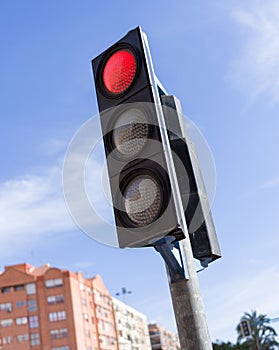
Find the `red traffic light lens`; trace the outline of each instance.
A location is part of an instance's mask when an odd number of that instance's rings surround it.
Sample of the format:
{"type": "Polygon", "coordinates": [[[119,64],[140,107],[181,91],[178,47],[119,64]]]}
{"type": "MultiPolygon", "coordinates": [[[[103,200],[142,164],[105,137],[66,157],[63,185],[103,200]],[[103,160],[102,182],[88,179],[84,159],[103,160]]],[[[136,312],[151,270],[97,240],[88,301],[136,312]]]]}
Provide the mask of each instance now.
{"type": "Polygon", "coordinates": [[[118,95],[126,91],[132,83],[135,77],[137,66],[135,55],[129,50],[125,49],[121,49],[112,54],[107,61],[103,70],[103,75],[102,77],[104,86],[109,93],[114,95],[118,95]]]}

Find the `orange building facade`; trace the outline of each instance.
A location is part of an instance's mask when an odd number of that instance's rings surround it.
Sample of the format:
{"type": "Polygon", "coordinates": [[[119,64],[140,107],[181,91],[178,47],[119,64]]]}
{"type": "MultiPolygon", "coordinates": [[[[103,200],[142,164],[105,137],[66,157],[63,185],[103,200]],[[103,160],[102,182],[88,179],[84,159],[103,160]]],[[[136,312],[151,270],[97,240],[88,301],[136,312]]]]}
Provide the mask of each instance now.
{"type": "Polygon", "coordinates": [[[29,264],[20,264],[6,267],[4,272],[0,274],[0,350],[118,350],[115,322],[111,297],[108,291],[99,275],[91,279],[85,279],[81,273],[74,273],[45,265],[41,267],[36,268],[29,264]]]}
{"type": "Polygon", "coordinates": [[[180,348],[178,336],[169,330],[156,323],[153,323],[148,325],[151,344],[152,350],[179,350],[180,348]]]}

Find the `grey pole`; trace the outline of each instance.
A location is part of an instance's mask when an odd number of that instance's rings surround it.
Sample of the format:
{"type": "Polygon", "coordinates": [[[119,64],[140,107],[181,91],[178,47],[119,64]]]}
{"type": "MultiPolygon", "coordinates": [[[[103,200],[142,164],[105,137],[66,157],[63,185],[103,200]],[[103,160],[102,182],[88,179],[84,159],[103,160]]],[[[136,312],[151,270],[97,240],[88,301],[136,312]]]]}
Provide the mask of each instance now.
{"type": "MultiPolygon", "coordinates": [[[[178,211],[180,211],[181,222],[181,226],[186,237],[178,243],[183,267],[187,276],[184,279],[173,282],[172,281],[169,268],[166,266],[169,280],[169,284],[173,307],[177,325],[179,339],[182,350],[212,350],[212,343],[209,332],[207,323],[196,270],[196,266],[193,255],[187,225],[184,214],[183,204],[182,204],[179,190],[175,191],[175,188],[173,192],[180,200],[178,211]]],[[[173,114],[168,118],[167,112],[165,118],[167,126],[173,125],[168,129],[173,130],[178,134],[181,133],[181,136],[186,138],[186,132],[182,121],[179,122],[179,116],[182,116],[181,106],[178,104],[178,115],[177,120],[173,114]],[[175,126],[174,122],[177,122],[177,126],[175,126]]],[[[175,104],[175,100],[171,97],[166,96],[164,102],[165,103],[170,105],[175,104]]]]}
{"type": "MultiPolygon", "coordinates": [[[[173,307],[177,325],[179,340],[180,340],[181,350],[212,350],[212,345],[205,315],[203,302],[201,296],[197,274],[193,256],[192,253],[189,239],[187,238],[180,242],[180,248],[184,264],[187,268],[188,272],[188,280],[186,279],[175,282],[171,282],[169,277],[169,283],[173,307]]],[[[169,275],[168,267],[166,267],[168,275],[169,275]]]]}
{"type": "MultiPolygon", "coordinates": [[[[206,320],[203,303],[201,297],[198,279],[189,237],[182,200],[179,189],[177,177],[170,171],[172,190],[177,207],[176,208],[181,220],[181,227],[187,238],[179,242],[183,263],[184,269],[187,270],[188,280],[182,280],[178,282],[170,283],[170,289],[180,342],[182,350],[212,350],[212,345],[206,320]]],[[[154,96],[154,100],[158,115],[159,125],[165,132],[165,136],[163,144],[165,143],[166,160],[169,164],[170,168],[174,169],[174,165],[171,153],[170,142],[166,132],[167,123],[161,106],[161,102],[158,91],[154,96]]],[[[148,66],[151,74],[153,86],[158,86],[152,63],[148,42],[146,36],[144,44],[148,62],[148,66]]],[[[168,274],[170,272],[167,267],[168,274]]]]}

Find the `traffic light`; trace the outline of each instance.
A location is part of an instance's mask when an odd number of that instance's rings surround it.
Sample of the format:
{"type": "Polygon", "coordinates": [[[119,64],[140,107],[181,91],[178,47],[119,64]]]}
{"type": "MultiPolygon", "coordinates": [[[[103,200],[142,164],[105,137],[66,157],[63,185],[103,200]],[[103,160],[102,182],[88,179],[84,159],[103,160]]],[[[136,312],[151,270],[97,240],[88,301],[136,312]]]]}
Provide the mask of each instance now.
{"type": "Polygon", "coordinates": [[[252,332],[251,333],[251,328],[249,320],[245,318],[242,318],[240,324],[241,333],[243,337],[247,337],[251,336],[252,332]]]}
{"type": "Polygon", "coordinates": [[[174,158],[174,164],[183,205],[189,235],[194,258],[199,259],[203,266],[207,266],[211,262],[221,257],[221,254],[214,225],[203,179],[194,145],[189,139],[186,130],[179,100],[175,96],[163,95],[161,97],[166,122],[166,126],[169,133],[170,145],[173,152],[178,156],[174,158]]]}
{"type": "Polygon", "coordinates": [[[175,177],[168,137],[153,68],[146,38],[140,27],[137,27],[105,51],[95,58],[92,62],[97,98],[98,102],[110,184],[119,244],[120,247],[136,247],[152,245],[155,241],[167,235],[172,235],[178,240],[185,237],[181,227],[178,208],[179,202],[177,183],[175,177]]]}

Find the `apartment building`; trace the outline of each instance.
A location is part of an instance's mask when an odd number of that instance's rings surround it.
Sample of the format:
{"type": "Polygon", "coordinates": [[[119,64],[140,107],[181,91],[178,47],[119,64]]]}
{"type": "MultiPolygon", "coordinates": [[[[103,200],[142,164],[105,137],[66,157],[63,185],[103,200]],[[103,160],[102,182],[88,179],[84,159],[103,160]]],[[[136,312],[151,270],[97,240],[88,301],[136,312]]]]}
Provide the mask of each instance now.
{"type": "Polygon", "coordinates": [[[178,336],[174,333],[165,328],[158,324],[154,323],[148,325],[150,338],[151,342],[152,350],[176,350],[180,349],[179,341],[178,336]]]}
{"type": "Polygon", "coordinates": [[[131,307],[120,301],[118,299],[112,298],[115,316],[116,327],[117,331],[119,350],[151,350],[151,346],[146,316],[131,307]]]}
{"type": "Polygon", "coordinates": [[[81,273],[75,273],[46,265],[36,268],[28,263],[4,267],[4,272],[0,274],[0,350],[118,350],[117,339],[112,300],[108,291],[99,275],[90,279],[85,279],[81,273]]]}

